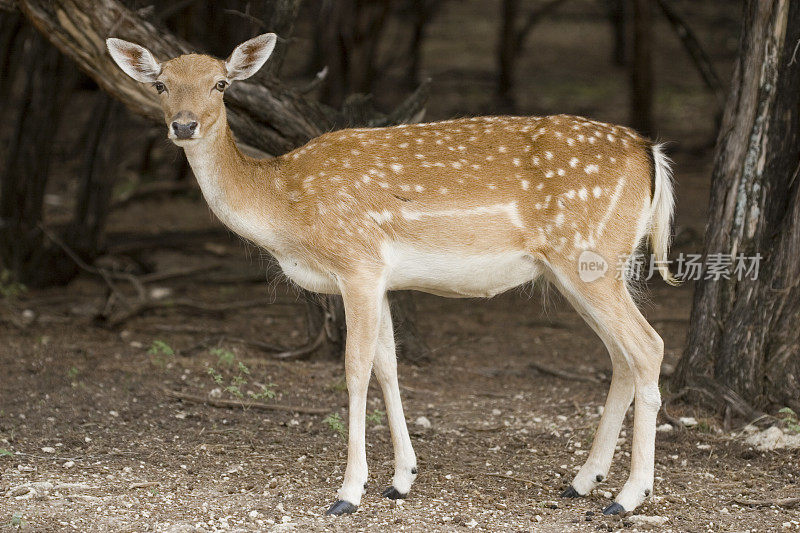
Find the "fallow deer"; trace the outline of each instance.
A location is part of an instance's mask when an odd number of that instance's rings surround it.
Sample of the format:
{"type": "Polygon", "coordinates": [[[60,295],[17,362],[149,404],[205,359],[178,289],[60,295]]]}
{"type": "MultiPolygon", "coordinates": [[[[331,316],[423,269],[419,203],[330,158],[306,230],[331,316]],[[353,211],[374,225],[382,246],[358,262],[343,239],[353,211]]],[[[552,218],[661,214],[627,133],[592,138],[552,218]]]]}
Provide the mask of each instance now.
{"type": "Polygon", "coordinates": [[[658,381],[664,343],[637,308],[625,281],[610,271],[592,281],[583,281],[577,266],[581,254],[589,252],[606,259],[630,256],[648,238],[662,278],[673,281],[666,264],[674,202],[670,165],[661,148],[624,127],[566,115],[539,117],[478,117],[390,127],[350,129],[327,133],[280,157],[261,161],[241,153],[227,124],[223,95],[230,83],[250,77],[267,61],[276,41],[275,34],[264,34],[239,45],[226,60],[191,53],[160,63],[142,46],[117,39],[107,39],[108,50],[120,68],[134,79],[151,85],[159,97],[171,141],[183,148],[210,208],[228,228],[274,255],[289,280],[310,291],[342,295],[347,327],[345,366],[349,398],[347,466],[337,500],[326,512],[335,515],[353,513],[360,503],[368,475],[365,448],[365,415],[368,384],[373,369],[383,392],[394,449],[395,470],[392,484],[382,495],[393,499],[406,497],[417,475],[417,464],[404,417],[398,384],[394,340],[387,291],[412,289],[449,297],[489,297],[537,279],[554,284],[604,342],[612,361],[614,378],[588,459],[561,496],[584,496],[607,477],[626,410],[635,398],[630,477],[604,514],[632,511],[653,490],[655,429],[660,400],[658,381]]]}

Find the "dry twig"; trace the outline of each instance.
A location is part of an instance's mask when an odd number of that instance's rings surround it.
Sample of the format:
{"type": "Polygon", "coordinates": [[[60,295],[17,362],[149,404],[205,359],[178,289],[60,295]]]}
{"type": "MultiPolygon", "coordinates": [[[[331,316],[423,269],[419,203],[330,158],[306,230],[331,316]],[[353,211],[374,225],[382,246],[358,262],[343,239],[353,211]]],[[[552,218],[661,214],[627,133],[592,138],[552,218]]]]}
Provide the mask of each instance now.
{"type": "Polygon", "coordinates": [[[523,478],[505,474],[499,473],[487,473],[486,475],[491,477],[495,477],[499,478],[512,480],[520,482],[527,484],[535,485],[537,483],[533,480],[523,478]]]}
{"type": "Polygon", "coordinates": [[[588,382],[597,383],[601,382],[596,378],[588,374],[584,375],[549,367],[537,362],[531,362],[530,366],[542,373],[563,379],[570,380],[588,382]]]}
{"type": "Polygon", "coordinates": [[[742,498],[734,498],[733,502],[741,505],[752,506],[770,506],[791,507],[800,503],[800,497],[789,497],[791,498],[773,499],[762,499],[754,500],[742,498]]]}
{"type": "Polygon", "coordinates": [[[289,405],[269,404],[254,401],[238,400],[214,399],[196,395],[165,389],[164,392],[168,397],[178,399],[185,402],[209,405],[213,407],[226,408],[236,408],[275,411],[293,412],[307,414],[326,414],[330,413],[331,409],[296,406],[289,405]]]}

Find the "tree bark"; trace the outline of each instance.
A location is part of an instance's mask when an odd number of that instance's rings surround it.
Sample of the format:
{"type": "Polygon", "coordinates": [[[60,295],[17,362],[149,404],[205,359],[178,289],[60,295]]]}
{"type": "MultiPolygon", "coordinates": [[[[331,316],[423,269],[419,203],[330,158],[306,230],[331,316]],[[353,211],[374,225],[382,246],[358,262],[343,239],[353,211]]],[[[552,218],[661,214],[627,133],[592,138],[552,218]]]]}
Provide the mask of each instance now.
{"type": "Polygon", "coordinates": [[[800,285],[797,280],[800,267],[800,63],[797,47],[800,42],[800,3],[788,0],[746,0],[738,55],[716,149],[709,212],[711,216],[706,232],[704,250],[706,261],[714,254],[761,256],[758,278],[703,279],[697,284],[691,318],[688,345],[676,371],[676,384],[680,387],[711,381],[736,393],[757,408],[786,405],[800,410],[800,285]]]}

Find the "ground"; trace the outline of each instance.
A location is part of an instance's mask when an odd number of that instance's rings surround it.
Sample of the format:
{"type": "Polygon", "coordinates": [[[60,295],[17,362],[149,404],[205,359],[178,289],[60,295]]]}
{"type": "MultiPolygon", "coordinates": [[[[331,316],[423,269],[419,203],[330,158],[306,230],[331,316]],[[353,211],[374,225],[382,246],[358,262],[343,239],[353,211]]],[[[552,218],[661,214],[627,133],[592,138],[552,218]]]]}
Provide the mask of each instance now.
{"type": "MultiPolygon", "coordinates": [[[[67,287],[31,291],[1,301],[0,331],[0,531],[212,531],[216,530],[377,531],[582,531],[643,529],[637,517],[604,517],[599,514],[625,480],[629,466],[631,412],[608,480],[586,499],[562,500],[558,496],[585,459],[608,385],[610,363],[600,341],[556,293],[543,296],[537,288],[514,291],[491,300],[450,300],[418,294],[420,330],[433,351],[430,363],[400,365],[401,390],[421,471],[408,499],[395,504],[378,496],[392,476],[391,445],[377,385],[370,389],[368,432],[369,488],[356,515],[338,518],[322,516],[340,483],[345,463],[346,394],[341,360],[278,361],[242,339],[287,347],[305,342],[303,302],[261,255],[225,232],[211,232],[194,246],[166,246],[134,253],[113,242],[99,264],[120,269],[142,259],[155,273],[209,267],[180,277],[146,283],[144,290],[163,301],[189,300],[208,306],[255,301],[255,305],[213,312],[169,306],[109,326],[95,319],[107,300],[108,288],[99,277],[83,273],[67,287]],[[207,398],[236,400],[236,392],[259,394],[262,403],[318,409],[320,413],[216,407],[174,399],[170,390],[207,398]],[[541,370],[565,371],[592,381],[556,377],[541,370]]],[[[746,505],[735,500],[784,498],[800,496],[800,450],[757,451],[742,441],[740,420],[726,433],[715,415],[676,402],[667,406],[672,417],[695,417],[697,426],[657,433],[655,493],[634,515],[666,518],[665,531],[763,531],[800,529],[800,508],[746,505]]],[[[519,112],[575,112],[617,122],[625,122],[625,72],[608,67],[608,35],[602,19],[568,11],[535,31],[520,68],[519,112]]],[[[662,138],[674,140],[678,185],[677,252],[699,252],[705,218],[713,136],[713,104],[667,28],[659,25],[657,121],[662,138]]],[[[492,26],[483,2],[455,2],[432,27],[425,68],[436,80],[429,110],[432,118],[491,112],[492,26]],[[460,38],[464,16],[474,22],[471,40],[460,38]]],[[[196,193],[178,199],[141,201],[114,212],[109,223],[111,233],[220,228],[196,193]]],[[[692,294],[691,284],[676,289],[654,281],[641,308],[666,341],[663,388],[684,346],[692,294]]],[[[698,19],[715,62],[725,74],[736,43],[727,12],[680,3],[698,19]]],[[[57,218],[72,190],[68,178],[51,183],[48,215],[57,218]]],[[[174,164],[183,155],[163,144],[159,160],[174,164]]],[[[131,299],[136,295],[128,281],[114,282],[131,299]]],[[[135,175],[135,161],[123,169],[135,175]]]]}

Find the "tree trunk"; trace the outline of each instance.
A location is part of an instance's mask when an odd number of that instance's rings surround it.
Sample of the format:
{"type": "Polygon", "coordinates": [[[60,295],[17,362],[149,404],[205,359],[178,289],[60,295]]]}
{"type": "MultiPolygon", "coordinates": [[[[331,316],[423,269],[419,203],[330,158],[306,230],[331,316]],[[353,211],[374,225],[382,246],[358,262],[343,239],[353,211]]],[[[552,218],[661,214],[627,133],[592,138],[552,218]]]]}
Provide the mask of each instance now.
{"type": "Polygon", "coordinates": [[[652,103],[653,99],[652,37],[653,30],[651,0],[633,0],[633,50],[630,67],[631,93],[630,97],[631,107],[631,125],[637,130],[645,135],[651,135],[653,131],[652,103]]]}
{"type": "Polygon", "coordinates": [[[519,0],[503,0],[502,4],[500,30],[498,38],[497,51],[498,72],[497,77],[497,94],[501,104],[505,107],[513,107],[513,96],[511,91],[514,77],[514,67],[516,63],[515,57],[518,52],[517,42],[517,21],[519,14],[519,0]]]}
{"type": "Polygon", "coordinates": [[[694,299],[688,345],[676,371],[676,384],[681,387],[710,381],[734,392],[757,408],[786,405],[800,411],[800,264],[800,68],[797,45],[800,40],[800,3],[788,0],[746,0],[740,45],[716,150],[708,223],[704,248],[706,262],[717,253],[729,257],[761,255],[758,277],[730,275],[730,279],[705,279],[698,282],[694,299]]]}
{"type": "Polygon", "coordinates": [[[526,40],[535,26],[567,0],[549,0],[529,11],[523,23],[518,25],[519,13],[519,0],[503,0],[501,18],[500,29],[497,46],[497,58],[498,66],[497,85],[496,89],[501,109],[508,112],[513,112],[514,106],[513,86],[517,62],[526,40]]]}
{"type": "Polygon", "coordinates": [[[626,45],[627,37],[625,0],[606,0],[606,7],[613,38],[612,59],[613,64],[617,66],[624,66],[626,63],[626,45]]]}
{"type": "Polygon", "coordinates": [[[4,62],[2,76],[9,86],[3,89],[2,112],[5,118],[4,132],[7,137],[0,172],[0,269],[8,269],[18,281],[31,285],[40,285],[50,279],[60,279],[74,275],[74,265],[67,263],[49,271],[42,267],[52,250],[44,244],[38,225],[42,222],[44,193],[50,166],[53,141],[61,116],[63,99],[70,91],[70,83],[62,78],[66,73],[64,61],[58,51],[49,46],[41,36],[28,26],[18,26],[15,21],[7,20],[8,28],[15,34],[9,40],[10,48],[14,50],[4,62]],[[12,84],[10,79],[23,82],[12,84]]]}

